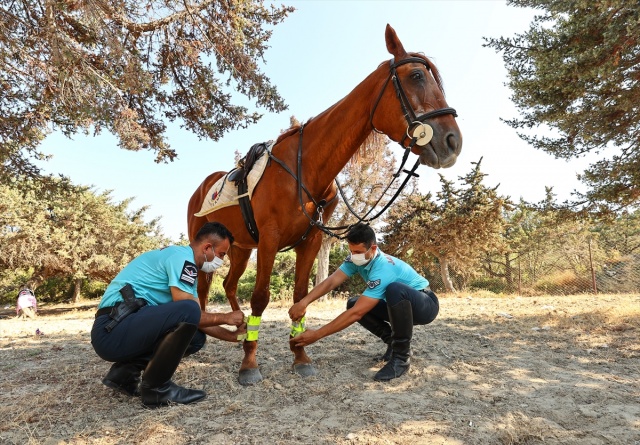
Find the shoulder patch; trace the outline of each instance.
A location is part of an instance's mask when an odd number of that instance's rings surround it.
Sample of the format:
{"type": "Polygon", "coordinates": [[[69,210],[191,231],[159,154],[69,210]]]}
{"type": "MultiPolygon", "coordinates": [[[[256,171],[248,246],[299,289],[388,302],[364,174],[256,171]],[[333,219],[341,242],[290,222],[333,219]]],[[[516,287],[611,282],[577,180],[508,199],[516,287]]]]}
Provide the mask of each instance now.
{"type": "Polygon", "coordinates": [[[180,281],[188,285],[193,286],[197,278],[198,272],[197,266],[193,263],[189,261],[185,261],[181,272],[179,281],[180,281]]]}
{"type": "Polygon", "coordinates": [[[373,289],[381,284],[381,280],[379,279],[374,281],[369,281],[367,282],[367,286],[369,289],[373,289]]]}

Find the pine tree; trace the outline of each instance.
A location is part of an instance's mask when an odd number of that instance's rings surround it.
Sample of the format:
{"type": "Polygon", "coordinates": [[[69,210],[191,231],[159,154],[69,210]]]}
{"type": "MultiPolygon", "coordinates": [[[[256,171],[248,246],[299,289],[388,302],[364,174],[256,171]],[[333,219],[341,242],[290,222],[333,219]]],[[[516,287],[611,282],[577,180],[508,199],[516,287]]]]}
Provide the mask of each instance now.
{"type": "Polygon", "coordinates": [[[640,111],[640,2],[621,0],[596,1],[592,0],[509,0],[508,4],[519,7],[529,7],[540,11],[526,32],[511,38],[489,38],[487,45],[502,53],[509,77],[508,85],[513,92],[512,98],[522,117],[507,121],[509,125],[521,131],[521,137],[535,147],[559,158],[570,159],[589,153],[599,154],[602,158],[591,165],[579,178],[590,188],[582,198],[602,207],[615,207],[637,202],[640,197],[640,111]]]}
{"type": "Polygon", "coordinates": [[[19,0],[0,4],[0,182],[19,175],[36,176],[40,174],[31,159],[44,156],[38,152],[38,144],[53,129],[69,137],[79,132],[98,134],[106,130],[118,136],[120,147],[129,150],[150,150],[156,152],[156,162],[172,161],[178,153],[167,144],[165,133],[168,122],[179,121],[184,128],[202,138],[217,140],[228,130],[246,127],[260,118],[260,114],[234,102],[233,91],[255,101],[257,107],[272,111],[282,111],[286,107],[275,88],[259,68],[272,32],[270,27],[281,22],[294,8],[284,6],[267,8],[258,0],[146,1],[51,1],[19,0]]]}
{"type": "Polygon", "coordinates": [[[493,249],[500,244],[504,221],[501,214],[510,204],[508,198],[500,196],[494,188],[489,188],[482,183],[485,175],[480,169],[482,159],[479,160],[468,174],[459,178],[461,183],[460,188],[440,175],[441,188],[434,199],[431,193],[424,195],[416,191],[412,193],[390,211],[386,221],[388,225],[385,229],[384,247],[388,253],[400,257],[425,274],[436,259],[443,284],[447,291],[452,292],[456,291],[451,275],[453,270],[463,279],[468,281],[474,274],[485,252],[493,249]]]}
{"type": "Polygon", "coordinates": [[[159,232],[158,219],[147,223],[143,220],[146,207],[129,211],[131,199],[113,204],[109,191],[98,194],[87,188],[76,187],[62,191],[58,189],[46,190],[38,182],[30,181],[31,189],[26,192],[0,185],[0,270],[32,270],[34,288],[45,280],[52,277],[71,277],[75,283],[74,298],[78,299],[81,281],[89,278],[108,282],[133,258],[143,252],[168,243],[159,232]]]}

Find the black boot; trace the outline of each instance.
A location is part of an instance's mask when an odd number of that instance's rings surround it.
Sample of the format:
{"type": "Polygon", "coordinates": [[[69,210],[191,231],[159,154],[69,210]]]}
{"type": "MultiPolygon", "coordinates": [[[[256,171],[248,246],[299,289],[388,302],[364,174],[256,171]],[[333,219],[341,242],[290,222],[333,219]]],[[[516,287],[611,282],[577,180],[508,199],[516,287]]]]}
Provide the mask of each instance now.
{"type": "Polygon", "coordinates": [[[203,399],[206,395],[205,391],[188,389],[177,385],[170,380],[178,366],[197,329],[197,325],[186,323],[180,323],[176,329],[165,336],[159,343],[152,358],[145,369],[140,386],[140,394],[143,404],[148,407],[156,407],[173,403],[187,404],[203,399]]]}
{"type": "Polygon", "coordinates": [[[130,362],[117,362],[112,365],[107,375],[103,378],[102,383],[107,386],[124,394],[131,396],[139,396],[138,386],[140,382],[140,374],[145,367],[148,361],[135,360],[130,362]]]}
{"type": "Polygon", "coordinates": [[[392,355],[390,359],[383,368],[378,371],[374,377],[375,381],[387,381],[401,376],[409,369],[410,363],[410,344],[412,336],[413,326],[413,318],[411,302],[407,300],[403,300],[394,306],[388,306],[390,320],[392,331],[392,355]]]}

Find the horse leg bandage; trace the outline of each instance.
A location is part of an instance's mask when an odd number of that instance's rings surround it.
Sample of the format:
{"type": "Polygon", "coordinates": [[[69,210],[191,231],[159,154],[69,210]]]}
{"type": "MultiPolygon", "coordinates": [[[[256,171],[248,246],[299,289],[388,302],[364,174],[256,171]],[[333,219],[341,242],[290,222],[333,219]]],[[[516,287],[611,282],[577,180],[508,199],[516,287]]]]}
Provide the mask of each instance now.
{"type": "Polygon", "coordinates": [[[247,320],[247,328],[246,341],[257,341],[259,337],[259,328],[261,321],[261,316],[256,316],[250,315],[247,320]]]}
{"type": "Polygon", "coordinates": [[[259,336],[259,327],[261,320],[261,316],[255,316],[251,315],[249,316],[245,316],[245,321],[247,324],[247,330],[245,334],[239,334],[237,337],[237,341],[257,341],[259,336]]]}
{"type": "Polygon", "coordinates": [[[306,316],[303,316],[300,320],[299,322],[292,322],[290,334],[291,337],[294,338],[302,333],[306,330],[306,316]]]}

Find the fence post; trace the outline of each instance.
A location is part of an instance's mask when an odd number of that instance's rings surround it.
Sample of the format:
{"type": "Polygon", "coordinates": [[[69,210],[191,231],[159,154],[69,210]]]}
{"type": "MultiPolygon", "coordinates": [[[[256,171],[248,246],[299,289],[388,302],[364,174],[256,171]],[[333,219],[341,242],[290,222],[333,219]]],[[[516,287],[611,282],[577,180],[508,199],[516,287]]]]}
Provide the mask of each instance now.
{"type": "Polygon", "coordinates": [[[595,294],[597,294],[597,286],[595,272],[593,264],[592,253],[591,245],[591,241],[590,237],[588,241],[589,257],[590,265],[592,282],[593,292],[595,294]]]}
{"type": "Polygon", "coordinates": [[[521,286],[521,264],[520,260],[521,256],[519,252],[518,254],[518,295],[522,295],[521,286]]]}

